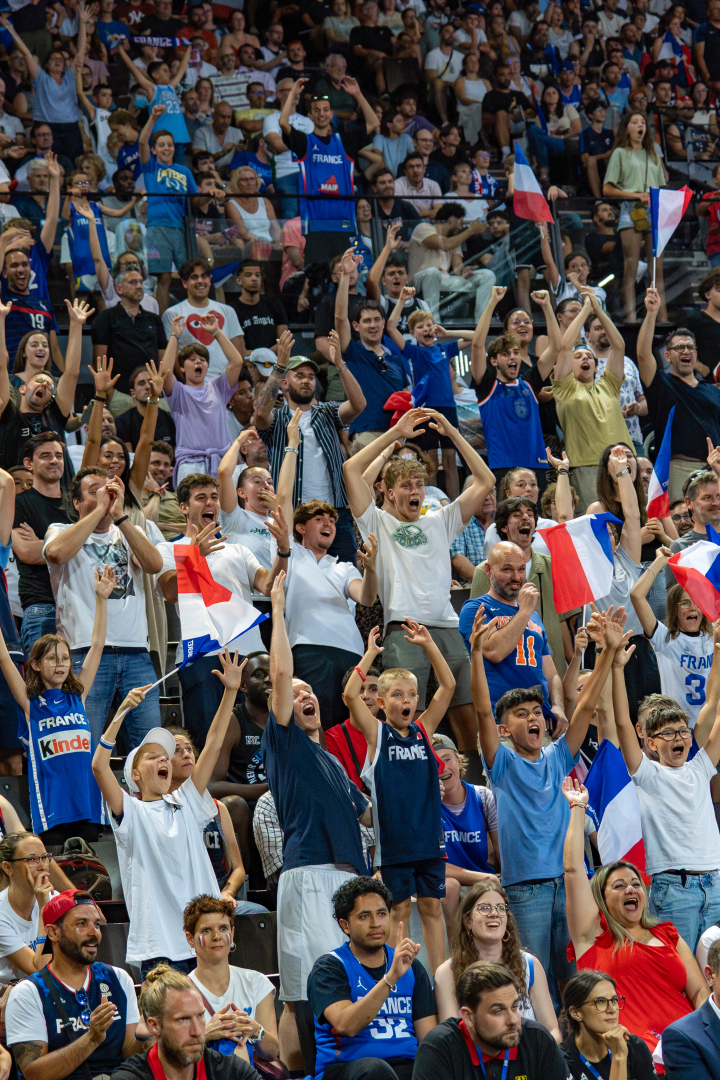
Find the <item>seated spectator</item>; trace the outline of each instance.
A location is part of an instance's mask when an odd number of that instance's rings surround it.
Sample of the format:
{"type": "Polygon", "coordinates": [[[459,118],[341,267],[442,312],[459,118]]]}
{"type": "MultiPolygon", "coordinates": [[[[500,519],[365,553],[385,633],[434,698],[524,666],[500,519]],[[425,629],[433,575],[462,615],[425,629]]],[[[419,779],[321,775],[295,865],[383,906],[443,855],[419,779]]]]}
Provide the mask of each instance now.
{"type": "Polygon", "coordinates": [[[538,1021],[549,1031],[557,1043],[562,1040],[544,969],[537,958],[522,948],[516,924],[508,902],[508,895],[496,879],[477,882],[465,895],[460,906],[457,923],[450,938],[451,958],[443,963],[436,975],[435,989],[440,1022],[460,1015],[456,992],[456,986],[464,972],[479,961],[504,965],[511,970],[522,996],[520,1010],[524,1019],[538,1021]]]}
{"type": "Polygon", "coordinates": [[[549,183],[549,152],[566,156],[570,151],[568,143],[580,135],[581,125],[579,114],[572,104],[563,104],[558,88],[554,86],[546,86],[542,93],[538,114],[528,128],[528,142],[532,153],[536,156],[541,182],[549,183]]]}
{"type": "Polygon", "coordinates": [[[353,28],[361,26],[359,20],[350,14],[349,7],[346,0],[333,0],[330,8],[331,14],[326,16],[323,21],[322,27],[328,47],[336,54],[349,50],[350,34],[353,28]]]}
{"type": "Polygon", "coordinates": [[[379,7],[373,0],[368,0],[358,11],[360,24],[350,31],[349,46],[352,53],[357,59],[361,73],[361,82],[372,84],[380,95],[386,91],[383,63],[385,57],[392,56],[392,34],[388,26],[379,26],[379,7]]]}
{"type": "Polygon", "coordinates": [[[262,124],[265,116],[272,115],[273,110],[263,108],[257,104],[260,96],[260,87],[256,84],[249,84],[248,93],[251,108],[239,111],[239,123],[247,139],[247,149],[237,151],[234,156],[230,165],[230,182],[234,187],[236,179],[235,171],[243,166],[249,166],[260,176],[261,182],[259,195],[275,195],[273,172],[273,161],[262,133],[262,124]],[[244,119],[245,114],[251,114],[259,119],[244,119]],[[256,130],[250,126],[259,123],[260,127],[256,130]],[[262,113],[263,119],[258,118],[262,113]]]}
{"type": "MultiPolygon", "coordinates": [[[[315,87],[315,93],[321,96],[327,95],[332,109],[341,122],[351,121],[356,118],[357,110],[356,101],[343,86],[348,70],[347,60],[341,53],[333,51],[326,58],[323,65],[325,74],[317,83],[315,87]]],[[[359,25],[356,19],[348,19],[354,25],[359,25]]]]}
{"type": "Polygon", "coordinates": [[[454,90],[458,104],[458,122],[463,132],[465,141],[473,146],[477,143],[482,127],[482,103],[486,95],[492,88],[488,80],[479,76],[480,66],[480,58],[477,52],[471,50],[466,53],[460,73],[454,85],[454,90]]]}
{"type": "Polygon", "coordinates": [[[715,367],[713,362],[716,348],[720,342],[720,271],[711,269],[698,286],[698,293],[700,300],[706,303],[696,315],[689,328],[693,333],[698,346],[698,357],[695,369],[696,373],[707,381],[713,379],[715,367]]]}
{"type": "Polygon", "coordinates": [[[501,151],[502,162],[511,152],[511,138],[525,136],[526,120],[532,120],[536,111],[527,96],[511,87],[512,70],[504,60],[497,60],[493,72],[493,89],[484,97],[482,114],[483,128],[488,135],[493,135],[501,151]]]}
{"type": "Polygon", "coordinates": [[[203,840],[203,830],[216,815],[216,807],[206,789],[223,741],[241,679],[242,667],[236,652],[234,661],[227,649],[216,658],[221,668],[217,675],[224,688],[221,704],[208,731],[205,746],[189,779],[171,795],[172,771],[171,760],[175,752],[175,737],[159,726],[150,730],[140,744],[133,747],[126,760],[125,777],[130,793],[140,793],[140,800],[123,791],[110,767],[110,756],[126,712],[141,702],[147,686],[131,691],[102,737],[93,757],[93,771],[110,813],[118,850],[123,891],[131,920],[126,959],[141,966],[142,977],[163,959],[188,972],[189,949],[181,929],[182,910],[192,897],[203,893],[219,897],[219,888],[203,840]],[[152,854],[159,847],[174,852],[174,857],[159,861],[152,854]],[[165,913],[163,920],[147,919],[152,908],[165,913]],[[161,801],[160,814],[151,808],[161,801]]]}
{"type": "Polygon", "coordinates": [[[482,1070],[484,1075],[494,1061],[509,1062],[512,1055],[514,1076],[535,1080],[567,1080],[567,1070],[561,1050],[548,1031],[539,1023],[524,1018],[521,1013],[522,993],[511,970],[499,963],[479,962],[472,965],[459,979],[457,986],[460,1021],[454,1016],[433,1028],[418,1049],[412,1080],[433,1080],[441,1075],[446,1080],[462,1080],[482,1070]]]}
{"type": "Polygon", "coordinates": [[[427,971],[416,958],[420,947],[401,934],[395,949],[387,946],[391,925],[392,896],[385,884],[367,877],[358,877],[341,886],[333,896],[334,917],[348,940],[339,948],[320,957],[315,963],[308,979],[308,997],[315,1018],[316,1076],[328,1080],[348,1080],[362,1071],[367,1076],[376,1075],[381,1063],[385,1063],[384,1075],[401,1080],[411,1080],[415,1055],[419,1044],[436,1023],[435,1004],[427,971]],[[368,991],[362,979],[369,979],[373,984],[368,991]],[[397,995],[391,1006],[386,1003],[391,994],[397,995]]]}
{"type": "MultiPolygon", "coordinates": [[[[650,1079],[655,1071],[652,1057],[646,1043],[622,1025],[624,998],[617,995],[616,981],[601,971],[585,970],[572,977],[563,991],[563,1003],[569,1033],[562,1046],[572,1080],[580,1080],[589,1066],[597,1072],[615,1067],[612,1063],[619,1062],[619,1069],[625,1067],[628,1075],[650,1079]]],[[[663,1054],[666,1058],[665,1035],[663,1041],[663,1054]]]]}
{"type": "Polygon", "coordinates": [[[361,155],[370,161],[370,166],[364,170],[367,180],[374,179],[378,171],[384,167],[389,169],[395,179],[408,154],[412,154],[414,147],[412,138],[404,133],[406,120],[402,113],[397,112],[384,118],[380,133],[373,135],[371,147],[366,147],[361,151],[361,155]]]}
{"type": "MultiPolygon", "coordinates": [[[[130,396],[135,402],[135,407],[127,412],[116,416],[116,430],[119,438],[123,440],[128,449],[134,452],[137,448],[143,421],[147,412],[147,403],[153,392],[152,382],[147,367],[138,367],[130,374],[129,383],[130,396]]],[[[175,442],[175,425],[165,409],[158,411],[155,433],[157,440],[165,441],[172,446],[175,442]]]]}
{"type": "Polygon", "coordinates": [[[193,136],[192,143],[193,151],[204,150],[210,152],[213,156],[217,170],[223,176],[227,175],[236,152],[243,141],[243,132],[238,128],[232,126],[234,117],[233,109],[228,101],[221,100],[216,103],[213,112],[213,119],[211,124],[207,124],[197,129],[193,136]]]}
{"type": "Polygon", "coordinates": [[[197,958],[197,967],[188,976],[201,994],[205,1011],[205,1038],[218,1053],[233,1054],[237,1046],[236,1039],[247,1039],[244,1048],[252,1065],[255,1052],[263,1060],[279,1058],[279,1048],[274,1001],[275,990],[269,979],[258,971],[228,964],[228,956],[234,945],[235,922],[233,905],[226,900],[207,895],[195,897],[184,910],[183,928],[197,958]]]}
{"type": "Polygon", "coordinates": [[[453,49],[455,30],[450,22],[440,28],[438,47],[429,51],[425,58],[425,71],[436,109],[444,125],[448,122],[447,100],[454,84],[461,74],[463,63],[463,53],[453,49]]]}
{"type": "Polygon", "coordinates": [[[235,197],[228,200],[226,204],[226,218],[237,230],[238,237],[244,242],[246,254],[268,260],[279,257],[281,234],[273,206],[269,199],[259,195],[262,184],[260,176],[249,166],[241,166],[236,170],[234,183],[235,197]]]}
{"type": "Polygon", "coordinates": [[[43,1068],[51,1069],[59,1080],[77,1080],[87,1071],[111,1073],[127,1058],[143,1052],[149,1037],[145,1025],[141,1023],[132,979],[124,969],[95,961],[102,936],[100,913],[90,892],[71,889],[53,896],[43,907],[43,918],[52,967],[35,972],[14,987],[6,1004],[6,1036],[18,1067],[31,1076],[42,1075],[43,1068]],[[73,1032],[82,1031],[75,1040],[66,1032],[68,1014],[74,1018],[73,1032]],[[71,991],[60,999],[56,982],[71,991]]]}
{"type": "MultiPolygon", "coordinates": [[[[569,778],[563,782],[563,791],[570,805],[570,816],[563,856],[567,895],[567,920],[572,943],[568,952],[581,970],[605,971],[613,980],[619,995],[624,998],[623,1022],[627,1030],[645,1041],[652,1053],[667,1025],[697,1010],[709,996],[709,988],[689,947],[672,924],[659,922],[649,911],[647,890],[636,867],[624,859],[601,867],[589,882],[584,863],[584,819],[588,798],[586,789],[569,778]],[[649,942],[654,946],[652,954],[641,948],[649,942]],[[647,994],[651,984],[654,993],[647,994]]],[[[613,700],[619,704],[621,700],[622,667],[613,667],[613,700]]]]}
{"type": "Polygon", "coordinates": [[[439,205],[438,201],[442,193],[439,184],[426,176],[426,165],[422,154],[414,151],[405,158],[403,165],[403,175],[395,180],[394,191],[395,195],[407,200],[421,218],[435,218],[439,205]]]}
{"type": "Polygon", "coordinates": [[[495,277],[492,270],[464,268],[460,246],[469,238],[482,230],[481,224],[476,220],[471,221],[467,228],[463,228],[464,211],[460,204],[450,202],[441,206],[434,217],[434,223],[426,222],[417,226],[412,233],[409,252],[409,278],[423,294],[434,314],[440,317],[441,293],[453,297],[463,293],[474,294],[474,317],[477,322],[487,306],[495,277]]]}
{"type": "Polygon", "coordinates": [[[91,731],[84,704],[98,671],[106,636],[108,598],[118,583],[114,572],[107,564],[101,573],[95,569],[95,614],[90,648],[77,675],[73,672],[69,645],[61,635],[49,634],[37,638],[30,649],[24,681],[10,657],[4,637],[0,634],[0,667],[24,719],[19,719],[19,737],[28,754],[32,829],[45,843],[62,845],[69,836],[82,836],[90,841],[98,840],[99,828],[105,818],[99,790],[91,773],[91,731]]]}

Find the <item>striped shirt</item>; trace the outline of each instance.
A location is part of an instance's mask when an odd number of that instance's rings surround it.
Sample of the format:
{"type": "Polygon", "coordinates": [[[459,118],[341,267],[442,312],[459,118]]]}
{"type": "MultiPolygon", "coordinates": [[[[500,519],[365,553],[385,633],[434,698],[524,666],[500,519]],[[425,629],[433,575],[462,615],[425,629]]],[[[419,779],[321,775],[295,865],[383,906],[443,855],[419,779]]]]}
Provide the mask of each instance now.
{"type": "MultiPolygon", "coordinates": [[[[348,499],[344,483],[343,466],[345,459],[339,433],[345,426],[339,416],[340,402],[323,402],[311,406],[310,422],[324,455],[333,492],[333,504],[335,508],[347,507],[348,499]]],[[[267,429],[258,432],[267,449],[271,473],[275,485],[277,485],[287,443],[287,427],[294,413],[286,403],[279,409],[274,409],[271,425],[267,429]]],[[[293,507],[297,507],[302,500],[303,450],[303,437],[301,429],[297,466],[293,495],[293,507]]]]}

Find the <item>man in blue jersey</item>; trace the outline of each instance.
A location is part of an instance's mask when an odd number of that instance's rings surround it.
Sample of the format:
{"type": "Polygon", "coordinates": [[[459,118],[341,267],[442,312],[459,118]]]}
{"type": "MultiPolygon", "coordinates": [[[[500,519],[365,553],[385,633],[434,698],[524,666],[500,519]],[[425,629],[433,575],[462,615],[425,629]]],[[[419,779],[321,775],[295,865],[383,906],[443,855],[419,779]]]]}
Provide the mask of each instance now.
{"type": "Polygon", "coordinates": [[[18,1069],[27,1080],[84,1080],[89,1075],[110,1074],[127,1058],[148,1048],[148,1037],[144,1023],[137,1039],[140,1018],[132,979],[126,971],[95,961],[101,937],[101,917],[91,894],[77,890],[67,890],[49,899],[42,910],[47,939],[44,951],[53,953],[50,963],[15,986],[8,1001],[5,1016],[8,1044],[12,1050],[18,1069]],[[73,1034],[67,1033],[66,1018],[73,1034]]]}
{"type": "MultiPolygon", "coordinates": [[[[21,216],[6,222],[0,242],[0,262],[4,263],[5,254],[13,249],[25,250],[30,260],[31,274],[28,291],[31,296],[49,301],[47,274],[55,240],[60,210],[60,167],[56,156],[49,152],[44,155],[44,160],[36,159],[46,173],[43,190],[47,192],[42,210],[44,218],[39,225],[23,216],[23,210],[18,210],[21,216]],[[40,227],[39,243],[31,235],[40,227]]],[[[24,196],[27,201],[32,201],[32,196],[24,196]]],[[[6,283],[4,279],[2,283],[4,290],[6,283]]]]}
{"type": "Polygon", "coordinates": [[[316,961],[308,979],[308,996],[315,1018],[316,1080],[410,1080],[418,1044],[437,1023],[435,1001],[427,972],[417,957],[420,947],[403,935],[394,950],[387,946],[391,923],[392,896],[383,882],[367,877],[355,877],[337,890],[332,899],[335,919],[349,940],[339,948],[325,954],[316,961]]]}
{"type": "Polygon", "coordinates": [[[161,316],[169,305],[169,291],[173,262],[178,270],[189,256],[185,242],[184,219],[187,213],[187,199],[181,196],[197,194],[197,185],[190,170],[175,162],[175,139],[170,131],[163,129],[152,130],[165,111],[165,106],[158,104],[153,106],[148,120],[139,136],[140,157],[145,186],[148,193],[147,228],[148,266],[149,272],[158,276],[157,298],[161,316]],[[169,196],[163,199],[159,195],[169,196]]]}
{"type": "Polygon", "coordinates": [[[488,619],[497,619],[497,626],[484,640],[483,651],[493,709],[504,693],[519,687],[541,687],[544,711],[549,722],[555,721],[554,738],[558,737],[566,728],[562,682],[557,672],[545,628],[536,611],[539,594],[538,589],[526,579],[525,554],[516,544],[504,541],[492,546],[486,565],[491,579],[488,593],[467,601],[463,608],[459,628],[468,646],[475,616],[480,605],[484,605],[488,619]]]}
{"type": "MultiPolygon", "coordinates": [[[[333,128],[334,113],[328,97],[322,96],[313,98],[310,108],[313,130],[309,134],[290,125],[290,119],[297,106],[307,79],[301,78],[296,81],[281,110],[279,123],[284,143],[293,153],[300,163],[300,193],[310,195],[353,196],[353,161],[348,157],[340,137],[333,128]]],[[[351,199],[300,199],[300,215],[303,222],[303,233],[307,236],[304,261],[326,263],[335,255],[342,253],[356,231],[355,204],[351,199]]],[[[355,79],[345,76],[340,87],[354,98],[365,121],[368,137],[378,129],[378,120],[355,79]]]]}

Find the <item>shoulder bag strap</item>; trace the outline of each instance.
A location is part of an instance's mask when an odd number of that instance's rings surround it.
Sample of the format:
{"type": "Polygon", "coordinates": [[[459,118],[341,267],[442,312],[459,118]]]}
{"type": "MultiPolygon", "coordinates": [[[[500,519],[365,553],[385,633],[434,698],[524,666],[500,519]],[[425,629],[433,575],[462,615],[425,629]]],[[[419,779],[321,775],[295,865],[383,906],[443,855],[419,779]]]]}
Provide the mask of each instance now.
{"type": "MultiPolygon", "coordinates": [[[[45,966],[39,973],[40,976],[48,989],[57,1013],[62,1023],[64,1032],[69,1042],[73,1042],[80,1038],[80,1034],[76,1032],[72,1021],[69,1017],[60,997],[57,988],[51,974],[45,966]]],[[[80,1067],[85,1076],[85,1080],[92,1080],[92,1074],[86,1060],[80,1067]]]]}
{"type": "Polygon", "coordinates": [[[367,794],[369,794],[369,790],[362,778],[362,769],[353,744],[346,727],[346,723],[340,724],[340,726],[346,741],[354,765],[361,782],[362,790],[367,794]]]}

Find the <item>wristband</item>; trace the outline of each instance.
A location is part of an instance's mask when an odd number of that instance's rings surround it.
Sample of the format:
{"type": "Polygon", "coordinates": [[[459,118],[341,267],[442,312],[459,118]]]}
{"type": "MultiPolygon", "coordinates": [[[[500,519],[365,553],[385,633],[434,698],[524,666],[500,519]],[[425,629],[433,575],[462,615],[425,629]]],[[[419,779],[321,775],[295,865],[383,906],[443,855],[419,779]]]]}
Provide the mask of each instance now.
{"type": "Polygon", "coordinates": [[[135,1031],[134,1037],[136,1041],[143,1043],[149,1040],[150,1036],[142,1037],[137,1036],[136,1032],[135,1031]]]}
{"type": "Polygon", "coordinates": [[[38,944],[43,944],[46,942],[47,938],[46,936],[42,936],[35,939],[35,943],[38,944]]]}
{"type": "Polygon", "coordinates": [[[97,401],[102,403],[106,403],[107,401],[107,397],[101,397],[97,395],[96,394],[93,398],[94,401],[97,401]]]}
{"type": "Polygon", "coordinates": [[[129,520],[129,515],[125,514],[121,518],[117,519],[114,523],[118,527],[126,521],[129,520]]]}
{"type": "Polygon", "coordinates": [[[616,479],[623,475],[627,474],[629,475],[629,468],[625,468],[616,473],[616,479]]]}
{"type": "Polygon", "coordinates": [[[366,680],[366,676],[359,667],[356,666],[354,669],[359,675],[364,684],[366,680]]]}
{"type": "Polygon", "coordinates": [[[556,471],[558,475],[562,474],[564,475],[568,475],[570,471],[568,467],[564,468],[558,468],[556,471]]]}
{"type": "Polygon", "coordinates": [[[296,454],[297,456],[299,452],[297,447],[287,446],[284,449],[284,453],[290,452],[296,454]]]}
{"type": "Polygon", "coordinates": [[[383,980],[392,992],[394,992],[396,988],[396,984],[394,985],[389,982],[387,978],[386,974],[383,975],[383,980]]]}
{"type": "Polygon", "coordinates": [[[289,558],[291,554],[291,551],[285,552],[276,551],[277,557],[284,558],[289,558]]]}
{"type": "Polygon", "coordinates": [[[115,743],[108,742],[101,737],[99,741],[99,745],[109,750],[113,750],[115,747],[115,743]]]}
{"type": "Polygon", "coordinates": [[[159,402],[160,398],[158,397],[150,397],[147,399],[147,403],[157,405],[159,402]]]}
{"type": "Polygon", "coordinates": [[[249,1037],[247,1041],[254,1044],[254,1043],[261,1042],[265,1035],[265,1030],[261,1025],[258,1035],[249,1037]]]}

